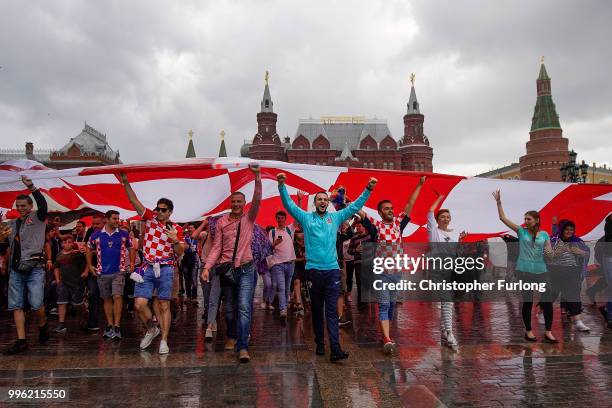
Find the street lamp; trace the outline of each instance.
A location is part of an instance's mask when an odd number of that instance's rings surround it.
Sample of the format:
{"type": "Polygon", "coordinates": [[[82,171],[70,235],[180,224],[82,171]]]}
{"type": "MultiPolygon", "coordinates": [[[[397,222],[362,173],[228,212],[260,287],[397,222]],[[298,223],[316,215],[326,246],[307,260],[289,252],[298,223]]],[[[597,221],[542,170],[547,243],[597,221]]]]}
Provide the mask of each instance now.
{"type": "Polygon", "coordinates": [[[564,182],[575,183],[585,183],[587,178],[588,170],[588,163],[587,165],[583,159],[579,166],[576,162],[577,153],[573,149],[569,154],[569,159],[568,163],[560,168],[561,177],[564,182]]]}

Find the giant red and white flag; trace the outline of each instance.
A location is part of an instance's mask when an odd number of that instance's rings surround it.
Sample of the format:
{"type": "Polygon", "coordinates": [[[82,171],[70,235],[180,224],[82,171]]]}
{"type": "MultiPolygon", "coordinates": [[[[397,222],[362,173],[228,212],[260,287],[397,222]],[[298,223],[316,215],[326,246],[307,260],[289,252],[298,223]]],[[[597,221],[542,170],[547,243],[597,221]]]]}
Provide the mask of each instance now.
{"type": "MultiPolygon", "coordinates": [[[[253,175],[247,165],[255,160],[240,158],[220,158],[216,159],[188,159],[176,162],[152,163],[58,170],[49,169],[36,162],[25,160],[0,163],[0,211],[8,212],[13,206],[16,195],[27,192],[19,179],[22,174],[28,174],[47,197],[51,211],[66,212],[118,210],[123,218],[130,218],[136,215],[115,175],[119,172],[126,173],[138,197],[148,208],[154,208],[158,198],[167,197],[175,203],[173,219],[178,222],[192,221],[228,210],[230,192],[240,190],[245,194],[249,203],[253,192],[253,175]]],[[[491,191],[501,189],[506,216],[520,224],[527,210],[541,211],[543,229],[550,231],[552,217],[573,219],[577,226],[577,234],[586,240],[598,239],[603,233],[604,218],[612,212],[612,185],[579,184],[474,178],[430,173],[411,214],[411,222],[403,233],[407,241],[426,241],[426,213],[439,192],[445,196],[440,207],[451,209],[453,228],[468,231],[473,238],[495,236],[508,230],[499,220],[491,191]]],[[[295,196],[297,189],[313,194],[319,191],[331,191],[341,185],[345,187],[349,197],[355,199],[365,187],[369,177],[377,177],[379,183],[363,209],[375,218],[378,200],[390,199],[398,212],[404,206],[423,173],[306,165],[272,161],[258,161],[262,167],[263,201],[257,222],[263,226],[274,224],[274,213],[282,207],[277,188],[276,173],[286,172],[289,193],[295,196]]]]}

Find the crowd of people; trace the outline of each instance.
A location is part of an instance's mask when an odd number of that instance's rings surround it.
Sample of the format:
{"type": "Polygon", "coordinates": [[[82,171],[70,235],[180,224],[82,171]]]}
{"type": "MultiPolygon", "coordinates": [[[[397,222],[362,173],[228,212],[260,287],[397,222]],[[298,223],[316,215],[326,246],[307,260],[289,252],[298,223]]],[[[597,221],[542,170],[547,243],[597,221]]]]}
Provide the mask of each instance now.
{"type": "MultiPolygon", "coordinates": [[[[180,225],[171,220],[175,204],[167,198],[159,198],[154,209],[147,209],[137,197],[124,173],[118,176],[133,207],[140,217],[140,221],[131,223],[121,220],[118,212],[113,210],[93,216],[91,228],[80,220],[72,231],[62,231],[59,218],[50,216],[45,198],[28,177],[21,178],[29,193],[16,196],[15,207],[19,216],[0,225],[0,265],[1,275],[0,297],[6,296],[15,323],[17,340],[5,353],[14,354],[26,352],[26,311],[37,320],[39,342],[45,344],[49,338],[49,315],[57,315],[56,336],[67,333],[66,319],[75,316],[83,330],[101,333],[108,340],[122,340],[122,316],[137,316],[144,327],[139,349],[146,350],[159,337],[158,353],[169,354],[168,340],[173,322],[183,305],[198,306],[198,287],[202,294],[202,320],[206,327],[205,339],[210,342],[218,331],[218,322],[225,325],[225,350],[237,352],[240,362],[250,362],[249,344],[256,288],[260,276],[263,283],[263,294],[258,306],[271,311],[278,309],[278,319],[302,318],[309,305],[317,355],[325,355],[325,326],[327,330],[330,361],[335,362],[350,357],[340,344],[339,327],[350,324],[346,311],[356,285],[358,311],[367,308],[362,286],[369,284],[366,258],[373,256],[394,256],[402,251],[402,236],[425,181],[423,176],[398,215],[391,200],[382,200],[375,205],[380,218],[373,218],[362,209],[378,181],[372,177],[356,200],[350,200],[344,188],[339,188],[331,194],[322,190],[312,195],[314,211],[303,210],[305,193],[297,191],[297,205],[287,191],[285,173],[277,174],[278,188],[283,207],[276,212],[276,225],[265,228],[255,223],[263,196],[259,165],[253,163],[254,190],[249,209],[245,212],[246,196],[237,190],[230,195],[230,211],[197,222],[180,225]],[[367,252],[368,247],[376,248],[374,254],[367,252]],[[295,222],[287,225],[288,214],[295,222]],[[98,320],[103,316],[103,330],[98,320]]],[[[508,270],[524,282],[547,282],[547,288],[537,303],[545,326],[543,341],[553,343],[559,342],[552,332],[553,302],[561,300],[561,306],[578,331],[590,331],[581,318],[583,306],[579,300],[590,256],[590,248],[575,235],[576,225],[570,220],[554,221],[552,236],[540,228],[540,214],[536,211],[526,211],[522,225],[509,220],[504,213],[500,191],[493,193],[501,221],[517,235],[504,240],[518,241],[517,251],[509,255],[508,270]]],[[[438,208],[444,197],[439,194],[426,215],[430,255],[457,256],[453,245],[465,240],[467,234],[451,228],[451,210],[438,208]]],[[[595,247],[595,259],[602,277],[585,292],[593,301],[598,291],[606,291],[608,302],[599,308],[611,330],[612,323],[612,214],[605,220],[605,234],[595,247]]],[[[376,299],[383,351],[390,354],[397,347],[390,330],[397,303],[397,292],[380,289],[376,299]]],[[[440,340],[443,345],[455,350],[459,344],[453,333],[453,295],[448,291],[440,300],[440,340]]],[[[533,292],[523,291],[521,308],[527,342],[538,341],[532,327],[533,292]]],[[[437,281],[452,280],[452,270],[433,270],[430,275],[437,281]]],[[[382,274],[381,279],[391,283],[398,279],[398,274],[382,274]]]]}

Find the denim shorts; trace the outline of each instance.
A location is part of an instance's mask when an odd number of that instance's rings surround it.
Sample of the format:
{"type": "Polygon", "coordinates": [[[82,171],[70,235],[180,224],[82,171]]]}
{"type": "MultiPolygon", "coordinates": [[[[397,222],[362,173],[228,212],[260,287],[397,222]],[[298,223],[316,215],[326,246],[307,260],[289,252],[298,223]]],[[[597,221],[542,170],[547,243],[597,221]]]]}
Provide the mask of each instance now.
{"type": "Polygon", "coordinates": [[[8,302],[8,310],[24,309],[24,301],[25,291],[27,287],[28,302],[33,310],[38,310],[43,306],[44,296],[44,291],[45,271],[40,268],[34,268],[30,274],[21,274],[11,269],[9,277],[8,302]]]}
{"type": "Polygon", "coordinates": [[[151,299],[154,289],[157,289],[157,296],[159,300],[171,300],[172,295],[174,272],[174,266],[170,265],[160,265],[160,278],[155,278],[152,264],[145,268],[143,276],[144,282],[140,283],[136,283],[134,291],[134,298],[142,298],[151,299]]]}

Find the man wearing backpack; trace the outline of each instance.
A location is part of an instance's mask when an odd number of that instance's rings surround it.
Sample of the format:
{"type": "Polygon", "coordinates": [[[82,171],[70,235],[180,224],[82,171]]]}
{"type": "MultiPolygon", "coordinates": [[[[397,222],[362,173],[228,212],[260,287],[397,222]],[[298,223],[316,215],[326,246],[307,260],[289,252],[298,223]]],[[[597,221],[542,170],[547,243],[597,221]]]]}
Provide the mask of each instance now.
{"type": "Polygon", "coordinates": [[[287,317],[287,304],[289,300],[291,291],[291,283],[294,271],[294,262],[296,258],[294,249],[293,240],[295,229],[294,225],[286,226],[286,220],[287,216],[286,212],[279,210],[276,214],[277,228],[272,228],[269,232],[269,238],[273,246],[273,254],[268,257],[267,261],[271,272],[273,293],[278,293],[280,316],[284,321],[287,317]]]}

